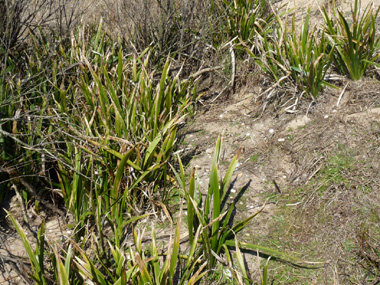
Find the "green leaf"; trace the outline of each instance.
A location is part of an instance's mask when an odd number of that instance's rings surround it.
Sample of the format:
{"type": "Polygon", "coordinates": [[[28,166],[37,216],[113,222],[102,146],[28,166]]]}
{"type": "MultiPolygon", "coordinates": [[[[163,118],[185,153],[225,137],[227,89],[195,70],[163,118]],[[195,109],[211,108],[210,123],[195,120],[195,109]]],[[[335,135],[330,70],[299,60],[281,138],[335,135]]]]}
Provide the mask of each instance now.
{"type": "Polygon", "coordinates": [[[153,285],[153,283],[150,276],[148,271],[146,267],[139,254],[137,252],[135,257],[138,265],[138,266],[140,270],[140,274],[142,282],[142,284],[147,285],[153,285]]]}
{"type": "Polygon", "coordinates": [[[46,284],[46,281],[43,275],[43,268],[40,267],[40,262],[38,261],[36,256],[32,248],[31,244],[30,244],[24,231],[20,225],[7,210],[5,210],[15,228],[19,235],[26,250],[33,269],[33,278],[37,283],[42,284],[46,284]]]}
{"type": "MultiPolygon", "coordinates": [[[[322,266],[326,263],[324,262],[310,262],[302,260],[284,253],[274,249],[269,248],[259,245],[248,243],[238,242],[237,244],[240,248],[258,251],[265,255],[274,257],[275,258],[283,261],[300,267],[309,268],[317,268],[322,266]]],[[[236,244],[235,240],[227,240],[225,243],[226,246],[231,246],[235,248],[236,244]]]]}

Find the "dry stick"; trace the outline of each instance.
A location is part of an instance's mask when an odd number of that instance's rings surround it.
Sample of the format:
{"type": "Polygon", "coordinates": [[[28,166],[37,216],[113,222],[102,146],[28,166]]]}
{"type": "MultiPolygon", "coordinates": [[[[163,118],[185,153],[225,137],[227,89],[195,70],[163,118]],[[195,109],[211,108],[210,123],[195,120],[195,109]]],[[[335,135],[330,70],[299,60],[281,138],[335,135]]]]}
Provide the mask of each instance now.
{"type": "Polygon", "coordinates": [[[223,89],[215,98],[211,100],[212,103],[218,99],[228,87],[228,86],[224,87],[223,89]]]}
{"type": "Polygon", "coordinates": [[[26,211],[26,208],[22,198],[18,190],[16,185],[15,184],[11,184],[13,185],[9,188],[12,189],[15,191],[17,199],[20,204],[22,213],[23,219],[25,223],[29,223],[28,222],[26,211]]]}
{"type": "Polygon", "coordinates": [[[230,41],[230,47],[229,52],[230,50],[231,58],[232,72],[230,86],[231,84],[232,89],[234,89],[235,77],[236,66],[235,61],[235,55],[233,45],[230,41]]]}
{"type": "Polygon", "coordinates": [[[288,74],[280,78],[276,84],[275,84],[271,87],[264,91],[263,93],[259,94],[258,98],[259,97],[260,97],[264,95],[272,90],[278,86],[281,82],[289,77],[291,73],[289,71],[288,74]]]}
{"type": "Polygon", "coordinates": [[[338,107],[339,104],[343,96],[347,86],[348,86],[349,83],[347,83],[343,89],[338,99],[336,106],[338,107]]]}
{"type": "Polygon", "coordinates": [[[211,249],[211,253],[219,262],[225,266],[228,266],[228,264],[227,260],[224,259],[219,256],[211,249]]]}
{"type": "Polygon", "coordinates": [[[182,81],[184,83],[190,80],[191,79],[196,78],[204,73],[209,72],[210,72],[224,68],[221,66],[215,66],[217,67],[207,68],[203,69],[198,71],[193,74],[190,75],[189,79],[186,79],[182,81]]]}
{"type": "MultiPolygon", "coordinates": [[[[37,192],[32,185],[25,180],[20,174],[17,179],[19,180],[21,184],[25,187],[34,198],[47,208],[53,211],[53,212],[57,212],[59,215],[64,216],[65,214],[64,212],[56,207],[51,206],[48,202],[43,199],[37,192]]],[[[15,171],[11,170],[13,169],[3,168],[4,171],[8,173],[11,177],[14,177],[15,171]]],[[[17,194],[17,188],[14,188],[16,191],[17,194]]]]}

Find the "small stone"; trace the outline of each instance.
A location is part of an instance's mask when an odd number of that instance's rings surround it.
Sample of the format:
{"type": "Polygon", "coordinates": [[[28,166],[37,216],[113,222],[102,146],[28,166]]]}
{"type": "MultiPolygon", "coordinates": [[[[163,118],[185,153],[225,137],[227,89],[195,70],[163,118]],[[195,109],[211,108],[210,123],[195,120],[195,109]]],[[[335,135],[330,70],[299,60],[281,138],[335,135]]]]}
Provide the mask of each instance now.
{"type": "Polygon", "coordinates": [[[250,133],[246,133],[246,136],[250,136],[250,133]]]}
{"type": "Polygon", "coordinates": [[[230,270],[229,269],[225,269],[224,273],[227,277],[231,278],[232,276],[232,274],[230,270]]]}
{"type": "Polygon", "coordinates": [[[231,193],[235,193],[237,191],[235,189],[231,189],[231,193]]]}
{"type": "Polygon", "coordinates": [[[275,132],[274,129],[269,129],[268,133],[269,131],[269,134],[273,134],[275,132]]]}
{"type": "Polygon", "coordinates": [[[223,118],[223,117],[222,113],[219,117],[222,118],[223,118]]]}
{"type": "Polygon", "coordinates": [[[279,137],[278,142],[284,142],[285,140],[285,138],[280,138],[279,137]]]}
{"type": "Polygon", "coordinates": [[[325,114],[324,119],[326,119],[330,116],[326,115],[325,114]]]}
{"type": "Polygon", "coordinates": [[[201,169],[201,166],[197,165],[195,165],[194,168],[197,169],[201,169]]]}

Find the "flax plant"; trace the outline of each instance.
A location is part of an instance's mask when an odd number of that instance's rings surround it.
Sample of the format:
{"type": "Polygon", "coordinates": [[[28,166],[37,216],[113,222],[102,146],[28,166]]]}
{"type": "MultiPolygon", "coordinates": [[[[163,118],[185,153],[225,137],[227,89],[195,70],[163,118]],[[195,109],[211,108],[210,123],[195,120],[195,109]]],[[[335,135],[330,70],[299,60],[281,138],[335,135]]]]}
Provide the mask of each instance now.
{"type": "Polygon", "coordinates": [[[293,17],[292,24],[289,30],[287,25],[277,16],[278,27],[274,31],[272,35],[267,34],[259,38],[257,46],[261,55],[256,55],[248,49],[246,49],[265,73],[269,75],[275,81],[280,82],[284,79],[289,79],[291,83],[295,85],[299,91],[310,95],[313,99],[317,98],[325,86],[336,88],[335,86],[325,81],[325,76],[332,62],[332,51],[328,49],[327,39],[324,33],[319,34],[315,29],[311,29],[309,21],[310,13],[310,8],[304,20],[300,33],[297,32],[295,24],[295,16],[293,17]]]}
{"type": "MultiPolygon", "coordinates": [[[[247,218],[239,222],[233,223],[232,218],[232,214],[235,209],[235,202],[225,208],[224,201],[228,192],[229,185],[240,156],[240,151],[234,156],[223,178],[219,178],[219,174],[218,167],[222,144],[222,138],[219,137],[216,143],[216,148],[212,163],[208,190],[205,199],[203,199],[199,188],[196,184],[195,173],[193,169],[187,187],[184,168],[180,159],[179,160],[180,171],[178,172],[173,168],[178,184],[182,188],[187,205],[187,227],[190,245],[199,244],[197,251],[198,255],[203,260],[207,261],[207,268],[210,270],[214,269],[219,261],[222,260],[221,255],[225,254],[229,260],[229,252],[228,247],[232,247],[255,250],[267,255],[298,265],[308,263],[276,250],[253,244],[237,242],[236,235],[245,228],[254,217],[255,217],[264,209],[265,205],[259,210],[247,218]]],[[[245,283],[251,282],[245,274],[245,283]]],[[[237,253],[237,258],[241,261],[242,256],[237,253]]],[[[245,270],[245,267],[240,269],[245,270]]],[[[240,261],[240,268],[242,264],[240,261]]]]}
{"type": "Polygon", "coordinates": [[[234,40],[237,44],[241,41],[247,44],[252,44],[254,41],[256,36],[256,32],[262,33],[271,26],[274,19],[274,14],[271,10],[271,6],[264,0],[256,0],[252,1],[242,0],[234,1],[219,0],[211,2],[211,10],[210,12],[218,18],[216,20],[219,25],[220,30],[216,34],[216,36],[221,37],[225,32],[227,37],[218,39],[220,44],[234,40]]]}
{"type": "MultiPolygon", "coordinates": [[[[4,76],[8,81],[2,80],[2,90],[7,91],[7,97],[0,102],[1,111],[5,113],[0,122],[3,158],[2,169],[8,165],[11,170],[7,175],[12,183],[20,183],[21,179],[27,184],[34,187],[47,184],[62,196],[64,208],[73,214],[75,220],[73,241],[80,248],[85,247],[94,234],[98,235],[96,257],[91,262],[106,272],[109,264],[102,262],[109,251],[109,247],[105,240],[110,237],[113,247],[120,247],[125,241],[132,224],[147,216],[149,211],[162,211],[169,217],[165,204],[170,194],[168,164],[176,142],[177,127],[191,107],[193,95],[192,81],[180,82],[180,71],[174,76],[170,76],[170,61],[169,57],[160,71],[152,72],[149,47],[140,54],[129,53],[122,41],[116,42],[104,32],[100,24],[96,30],[79,28],[67,43],[47,41],[43,32],[32,34],[33,51],[26,59],[27,69],[16,76],[4,76]],[[105,224],[110,232],[103,231],[105,224]],[[89,232],[88,224],[94,225],[89,232]]],[[[26,197],[30,194],[35,198],[40,197],[36,190],[25,189],[26,197]]],[[[63,269],[57,258],[58,270],[65,275],[63,269]]]]}
{"type": "Polygon", "coordinates": [[[356,81],[361,79],[370,65],[376,64],[376,60],[380,57],[380,37],[376,30],[376,22],[380,8],[375,9],[373,4],[369,4],[361,14],[361,1],[355,0],[354,5],[351,5],[351,18],[345,17],[342,11],[337,10],[335,6],[335,1],[333,1],[332,9],[332,13],[328,13],[325,7],[323,9],[323,14],[325,22],[325,30],[327,35],[329,47],[333,52],[334,63],[340,74],[345,75],[349,75],[352,80],[356,81]]]}
{"type": "Polygon", "coordinates": [[[38,232],[37,239],[37,244],[35,250],[33,250],[32,246],[28,239],[26,234],[17,220],[13,218],[13,217],[8,211],[7,214],[18,233],[25,248],[32,267],[32,271],[29,275],[33,281],[37,284],[42,284],[44,285],[48,283],[45,277],[45,263],[44,259],[45,251],[45,225],[43,221],[38,232]]]}

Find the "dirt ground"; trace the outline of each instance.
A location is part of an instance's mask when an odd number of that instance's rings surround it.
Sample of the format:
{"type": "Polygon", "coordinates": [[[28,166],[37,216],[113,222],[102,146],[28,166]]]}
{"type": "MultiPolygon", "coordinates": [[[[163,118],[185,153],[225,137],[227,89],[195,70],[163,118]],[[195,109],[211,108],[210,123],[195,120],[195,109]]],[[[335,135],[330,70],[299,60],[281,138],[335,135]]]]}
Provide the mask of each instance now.
{"type": "MultiPolygon", "coordinates": [[[[285,92],[274,100],[266,102],[268,86],[260,76],[253,76],[238,93],[203,100],[197,114],[181,131],[182,140],[180,150],[184,162],[188,162],[188,169],[195,168],[202,191],[207,189],[211,163],[217,137],[222,135],[224,139],[220,171],[224,174],[232,158],[239,148],[244,149],[229,192],[229,201],[238,200],[235,219],[240,220],[255,212],[266,203],[265,209],[241,235],[246,242],[256,243],[275,248],[305,260],[326,262],[320,269],[305,270],[274,261],[269,262],[269,274],[272,284],[365,284],[377,281],[371,277],[377,273],[367,269],[366,256],[370,248],[364,237],[380,240],[380,199],[378,194],[380,190],[380,71],[373,71],[369,76],[357,83],[342,78],[333,83],[340,86],[340,90],[327,89],[314,103],[308,98],[299,98],[296,108],[289,108],[297,98],[285,92]]],[[[16,233],[6,228],[0,228],[0,284],[25,284],[19,274],[29,263],[22,245],[16,233]],[[16,263],[11,260],[18,258],[16,263]]],[[[70,231],[65,228],[64,221],[47,217],[47,235],[49,240],[53,241],[70,235],[70,231]]],[[[309,1],[296,0],[288,2],[291,7],[307,7],[310,3],[316,22],[320,20],[318,5],[327,5],[328,1],[309,1]]],[[[23,217],[15,197],[7,207],[21,223],[23,217]]],[[[32,237],[41,219],[28,210],[31,228],[28,234],[32,237]]],[[[256,256],[247,253],[245,257],[252,273],[257,270],[256,256]]],[[[351,1],[336,1],[343,7],[347,7],[351,1]]],[[[371,1],[363,0],[361,6],[365,6],[371,1]]]]}
{"type": "MultiPolygon", "coordinates": [[[[283,272],[283,264],[274,264],[271,275],[275,281],[282,283],[307,284],[333,284],[334,278],[342,284],[347,284],[350,273],[346,270],[359,270],[351,267],[341,258],[346,258],[348,263],[354,257],[351,252],[346,252],[339,246],[349,237],[355,240],[357,228],[363,225],[373,226],[363,214],[355,213],[362,207],[376,209],[380,200],[372,198],[379,189],[379,165],[380,97],[380,82],[376,79],[367,79],[357,83],[343,81],[341,85],[348,84],[337,107],[340,91],[327,90],[315,103],[310,106],[310,100],[304,99],[295,113],[287,113],[283,109],[270,108],[260,116],[261,108],[256,108],[259,94],[255,89],[231,96],[222,103],[208,104],[185,129],[184,149],[192,159],[188,166],[197,168],[199,183],[203,191],[207,190],[210,167],[217,137],[222,134],[224,138],[221,167],[221,173],[225,173],[230,161],[239,148],[243,147],[244,151],[230,190],[230,200],[239,199],[236,220],[241,220],[256,211],[266,202],[266,207],[243,234],[243,239],[248,242],[271,246],[306,260],[317,261],[326,261],[326,267],[313,272],[308,272],[310,278],[303,276],[299,279],[290,276],[300,274],[290,267],[283,272]],[[329,194],[319,190],[330,167],[331,159],[337,152],[347,160],[353,160],[353,166],[338,168],[352,182],[344,184],[339,177],[330,177],[329,187],[338,189],[329,194]],[[362,182],[368,188],[364,192],[362,182]],[[294,279],[285,281],[286,276],[294,279]]],[[[251,270],[255,270],[256,258],[247,254],[247,262],[251,260],[251,270]]]]}

